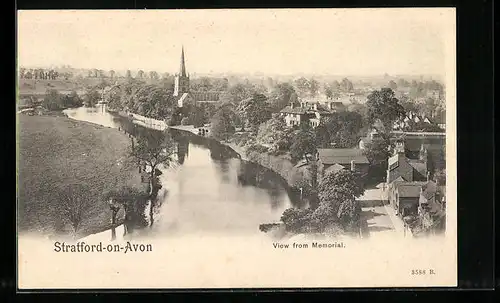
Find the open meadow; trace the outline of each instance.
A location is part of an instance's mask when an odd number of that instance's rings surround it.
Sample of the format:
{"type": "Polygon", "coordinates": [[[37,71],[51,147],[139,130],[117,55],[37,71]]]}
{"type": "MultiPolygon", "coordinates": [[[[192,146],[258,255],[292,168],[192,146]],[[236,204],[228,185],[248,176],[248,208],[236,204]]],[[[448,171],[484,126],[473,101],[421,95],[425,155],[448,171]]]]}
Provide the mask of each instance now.
{"type": "MultiPolygon", "coordinates": [[[[137,167],[128,155],[130,140],[126,135],[116,130],[84,122],[71,120],[65,117],[18,115],[18,167],[17,171],[18,183],[18,224],[19,232],[34,232],[49,235],[63,235],[71,232],[71,226],[58,197],[64,189],[73,184],[80,184],[86,191],[86,197],[91,201],[90,206],[84,213],[77,235],[82,236],[111,228],[111,211],[102,196],[106,190],[127,185],[140,188],[144,186],[141,180],[137,167]]],[[[120,213],[119,218],[124,216],[120,213]]]]}

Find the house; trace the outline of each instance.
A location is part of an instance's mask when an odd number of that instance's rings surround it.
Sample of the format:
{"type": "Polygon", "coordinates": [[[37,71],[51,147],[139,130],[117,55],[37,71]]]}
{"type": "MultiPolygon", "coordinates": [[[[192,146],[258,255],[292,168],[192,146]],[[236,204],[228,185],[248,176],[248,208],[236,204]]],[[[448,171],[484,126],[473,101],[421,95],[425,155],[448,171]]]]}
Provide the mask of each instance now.
{"type": "Polygon", "coordinates": [[[310,118],[313,118],[314,116],[301,106],[297,106],[296,104],[292,103],[288,106],[287,106],[280,111],[280,115],[284,118],[286,125],[290,127],[293,126],[297,125],[297,126],[304,122],[308,122],[310,118]]]}
{"type": "Polygon", "coordinates": [[[394,153],[388,160],[388,164],[386,182],[389,185],[397,180],[408,182],[417,181],[426,181],[430,178],[428,155],[426,149],[422,148],[420,151],[418,159],[411,159],[406,156],[405,145],[404,141],[397,141],[395,146],[394,153]]]}
{"type": "Polygon", "coordinates": [[[337,102],[329,102],[325,104],[321,104],[320,102],[310,101],[301,101],[303,102],[292,103],[284,108],[280,112],[280,116],[284,118],[285,122],[289,127],[301,125],[299,124],[304,123],[309,123],[313,127],[317,127],[323,117],[327,117],[332,115],[336,112],[342,109],[342,105],[337,104],[337,102]]]}
{"type": "Polygon", "coordinates": [[[365,137],[361,137],[358,141],[358,148],[362,150],[366,149],[369,144],[376,140],[381,139],[380,135],[376,129],[374,128],[370,130],[365,137]]]}
{"type": "Polygon", "coordinates": [[[389,202],[391,206],[395,209],[397,214],[404,218],[406,216],[417,216],[418,214],[419,204],[421,192],[421,188],[426,182],[408,182],[398,179],[393,182],[391,187],[389,187],[388,196],[389,202]]]}
{"type": "Polygon", "coordinates": [[[317,155],[318,163],[318,173],[320,177],[331,171],[337,172],[342,169],[346,169],[350,170],[354,172],[360,176],[364,176],[368,173],[369,163],[367,158],[360,149],[353,149],[330,148],[326,149],[318,149],[317,155]]]}
{"type": "Polygon", "coordinates": [[[405,116],[400,119],[396,120],[393,125],[393,130],[405,130],[410,129],[413,125],[421,123],[430,124],[434,124],[432,120],[424,114],[420,115],[411,111],[405,115],[405,116]]]}

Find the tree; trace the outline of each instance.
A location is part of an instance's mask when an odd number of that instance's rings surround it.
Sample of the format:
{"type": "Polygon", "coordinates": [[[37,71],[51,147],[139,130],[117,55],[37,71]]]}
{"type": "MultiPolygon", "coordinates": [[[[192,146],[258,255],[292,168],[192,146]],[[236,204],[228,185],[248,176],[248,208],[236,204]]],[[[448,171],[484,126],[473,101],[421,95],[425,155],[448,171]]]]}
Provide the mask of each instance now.
{"type": "Polygon", "coordinates": [[[140,162],[146,164],[149,169],[149,190],[150,210],[149,214],[150,220],[150,225],[152,228],[154,221],[154,212],[157,205],[157,195],[160,188],[161,190],[161,185],[158,178],[159,174],[159,170],[158,169],[160,165],[169,166],[175,151],[175,143],[167,131],[159,134],[151,132],[146,132],[137,137],[137,144],[134,145],[131,150],[131,155],[136,158],[140,162]]]}
{"type": "Polygon", "coordinates": [[[261,124],[258,131],[256,138],[257,143],[261,145],[271,145],[270,150],[275,152],[281,150],[285,150],[289,149],[292,141],[290,130],[286,126],[286,124],[282,117],[274,117],[269,120],[261,124]]]}
{"type": "Polygon", "coordinates": [[[243,121],[245,121],[246,126],[250,127],[254,129],[259,125],[264,122],[271,118],[271,112],[267,104],[267,99],[265,95],[259,94],[255,94],[250,98],[248,98],[240,102],[237,108],[237,112],[243,121]]]}
{"type": "Polygon", "coordinates": [[[317,95],[319,88],[319,83],[315,79],[311,79],[309,82],[309,93],[311,97],[315,97],[317,95]]]}
{"type": "Polygon", "coordinates": [[[333,91],[331,87],[327,86],[325,86],[324,92],[328,100],[329,99],[333,99],[333,91]]]}
{"type": "Polygon", "coordinates": [[[155,71],[150,71],[149,74],[150,75],[150,79],[154,80],[158,80],[159,78],[159,76],[157,72],[155,71]]]}
{"type": "Polygon", "coordinates": [[[357,143],[358,135],[363,126],[363,117],[358,112],[345,111],[347,112],[341,112],[335,113],[329,117],[320,121],[320,125],[314,129],[318,144],[323,147],[330,147],[333,145],[337,148],[351,148],[357,143]]]}
{"type": "Polygon", "coordinates": [[[350,92],[353,91],[354,87],[353,88],[353,83],[349,80],[347,78],[343,78],[341,83],[340,86],[341,89],[346,92],[350,92]]]}
{"type": "Polygon", "coordinates": [[[380,121],[384,129],[382,130],[379,129],[379,132],[389,132],[392,128],[394,121],[404,116],[404,109],[399,102],[395,95],[393,90],[389,88],[383,88],[380,90],[376,90],[372,92],[368,95],[366,104],[368,108],[368,119],[369,123],[373,125],[376,121],[380,121]]]}
{"type": "Polygon", "coordinates": [[[87,215],[92,205],[92,201],[88,198],[90,197],[88,188],[81,184],[69,184],[64,187],[59,193],[59,197],[58,198],[61,204],[61,209],[63,217],[63,220],[67,221],[72,227],[74,237],[76,237],[78,231],[81,226],[81,224],[87,215]]]}
{"type": "Polygon", "coordinates": [[[340,90],[341,88],[341,84],[336,80],[334,81],[330,84],[330,88],[331,88],[333,92],[336,92],[340,90]]]}
{"type": "Polygon", "coordinates": [[[143,70],[139,70],[137,73],[137,74],[136,78],[140,79],[144,78],[144,72],[143,70]]]}
{"type": "Polygon", "coordinates": [[[94,88],[87,88],[84,95],[83,102],[86,107],[94,107],[99,101],[101,97],[101,94],[94,88]]]}
{"type": "Polygon", "coordinates": [[[21,79],[25,78],[26,70],[25,68],[21,68],[19,69],[19,73],[20,79],[21,79]]]}
{"type": "Polygon", "coordinates": [[[310,223],[310,219],[312,212],[312,210],[308,208],[306,209],[289,208],[284,211],[280,219],[284,224],[287,231],[295,233],[299,233],[303,232],[307,230],[310,223]]]}
{"type": "Polygon", "coordinates": [[[364,193],[364,189],[361,185],[357,177],[349,170],[339,170],[341,171],[327,173],[321,180],[318,187],[319,197],[319,205],[311,217],[316,218],[324,218],[332,215],[337,218],[342,226],[347,229],[351,229],[358,226],[361,209],[356,199],[364,193]]]}
{"type": "Polygon", "coordinates": [[[45,94],[42,104],[43,107],[49,110],[58,110],[63,108],[63,97],[57,90],[53,89],[48,89],[45,94]]]}
{"type": "Polygon", "coordinates": [[[171,92],[164,88],[154,85],[146,85],[140,82],[139,84],[128,87],[131,91],[126,101],[129,108],[133,111],[138,114],[156,119],[163,120],[168,117],[171,117],[175,107],[176,102],[171,92]]]}
{"type": "Polygon", "coordinates": [[[69,94],[64,96],[63,99],[63,107],[68,108],[74,108],[79,107],[83,105],[83,101],[82,100],[75,91],[73,91],[69,94]]]}
{"type": "Polygon", "coordinates": [[[383,137],[375,139],[371,142],[366,144],[366,146],[363,152],[366,157],[370,161],[369,174],[372,178],[376,180],[380,180],[385,177],[386,171],[388,164],[388,159],[390,155],[389,149],[390,145],[390,141],[388,137],[381,136],[383,137]]]}
{"type": "MultiPolygon", "coordinates": [[[[206,115],[204,106],[193,106],[193,108],[189,111],[188,118],[191,123],[194,127],[201,127],[206,123],[204,122],[209,120],[205,120],[206,115]]],[[[181,123],[182,125],[182,120],[181,123]]]]}
{"type": "Polygon", "coordinates": [[[310,91],[309,81],[306,78],[302,77],[295,80],[294,83],[295,86],[299,95],[303,97],[307,95],[310,91]]]}
{"type": "Polygon", "coordinates": [[[415,102],[411,100],[408,96],[404,95],[402,97],[401,95],[399,102],[403,108],[403,110],[407,113],[412,112],[416,113],[419,112],[419,108],[415,102]]]}
{"type": "Polygon", "coordinates": [[[218,140],[228,140],[231,135],[235,132],[235,128],[233,122],[233,118],[234,116],[231,110],[227,107],[221,107],[214,115],[211,120],[211,133],[214,138],[218,140]]]}
{"type": "Polygon", "coordinates": [[[113,241],[116,237],[115,227],[117,223],[117,215],[120,209],[123,208],[125,215],[123,224],[124,226],[124,237],[127,233],[131,233],[136,228],[142,228],[148,225],[147,220],[144,213],[149,197],[148,193],[129,186],[124,186],[106,192],[103,194],[103,198],[107,203],[111,211],[112,239],[113,241]]]}
{"type": "Polygon", "coordinates": [[[387,87],[393,89],[391,90],[396,90],[398,86],[397,85],[395,81],[391,80],[390,80],[387,87]]]}
{"type": "Polygon", "coordinates": [[[302,124],[299,129],[294,136],[292,145],[290,147],[290,154],[293,162],[297,162],[301,159],[308,161],[307,154],[315,154],[317,150],[316,147],[316,139],[314,133],[308,124],[302,124]]]}
{"type": "Polygon", "coordinates": [[[291,84],[287,83],[279,83],[274,87],[273,91],[272,91],[269,99],[270,105],[275,111],[278,111],[282,109],[291,103],[291,98],[294,93],[295,95],[295,90],[293,86],[291,84]]]}

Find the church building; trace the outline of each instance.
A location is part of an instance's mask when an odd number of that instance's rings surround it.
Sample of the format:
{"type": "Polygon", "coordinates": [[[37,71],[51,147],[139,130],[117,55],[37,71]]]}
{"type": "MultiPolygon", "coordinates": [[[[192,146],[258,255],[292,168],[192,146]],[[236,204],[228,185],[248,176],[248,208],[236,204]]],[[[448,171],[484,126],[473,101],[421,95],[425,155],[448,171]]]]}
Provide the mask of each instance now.
{"type": "Polygon", "coordinates": [[[177,98],[177,106],[181,108],[185,104],[190,103],[196,105],[204,103],[217,103],[221,92],[192,91],[191,92],[190,85],[190,78],[186,71],[184,49],[182,46],[180,68],[179,73],[175,75],[174,91],[173,96],[177,98]]]}

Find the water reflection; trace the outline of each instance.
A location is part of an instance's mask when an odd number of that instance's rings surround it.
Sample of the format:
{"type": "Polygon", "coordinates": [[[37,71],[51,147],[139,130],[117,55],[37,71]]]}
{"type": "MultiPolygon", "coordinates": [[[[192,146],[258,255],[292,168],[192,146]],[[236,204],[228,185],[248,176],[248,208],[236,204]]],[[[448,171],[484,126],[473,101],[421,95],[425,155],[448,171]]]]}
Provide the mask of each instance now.
{"type": "MultiPolygon", "coordinates": [[[[259,233],[258,224],[277,222],[283,211],[291,205],[286,182],[274,172],[254,163],[242,161],[234,150],[211,139],[169,128],[168,133],[176,143],[176,156],[178,164],[162,170],[161,181],[168,193],[155,222],[155,231],[162,234],[211,233],[222,234],[235,233],[259,233]]],[[[147,133],[148,137],[165,136],[164,132],[148,129],[133,123],[127,118],[97,111],[93,112],[79,109],[69,113],[70,117],[117,128],[133,136],[140,136],[147,133]]]]}

